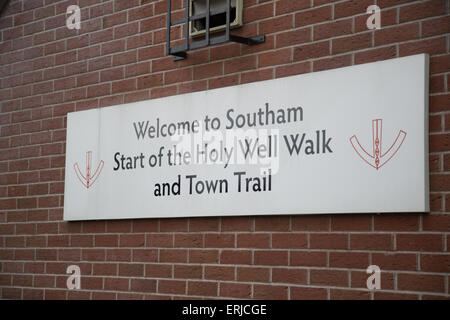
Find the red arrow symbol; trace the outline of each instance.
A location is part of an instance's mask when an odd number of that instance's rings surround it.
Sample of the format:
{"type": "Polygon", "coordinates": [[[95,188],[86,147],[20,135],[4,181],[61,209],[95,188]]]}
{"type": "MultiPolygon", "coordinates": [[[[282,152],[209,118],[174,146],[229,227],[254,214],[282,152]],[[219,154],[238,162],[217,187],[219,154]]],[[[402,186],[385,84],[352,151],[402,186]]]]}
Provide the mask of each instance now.
{"type": "Polygon", "coordinates": [[[350,142],[356,152],[361,158],[365,162],[378,170],[380,168],[385,164],[395,155],[402,145],[406,137],[407,133],[402,130],[400,130],[395,140],[388,150],[384,153],[382,153],[382,119],[376,119],[372,121],[372,130],[373,148],[372,153],[367,152],[361,145],[355,134],[350,138],[350,142]]]}
{"type": "Polygon", "coordinates": [[[97,167],[97,168],[93,174],[91,174],[91,170],[92,166],[91,167],[92,159],[92,151],[88,151],[87,153],[86,151],[86,176],[83,175],[77,163],[74,164],[74,169],[77,176],[81,183],[87,188],[89,188],[96,180],[100,174],[102,169],[104,165],[104,161],[102,159],[97,167]]]}

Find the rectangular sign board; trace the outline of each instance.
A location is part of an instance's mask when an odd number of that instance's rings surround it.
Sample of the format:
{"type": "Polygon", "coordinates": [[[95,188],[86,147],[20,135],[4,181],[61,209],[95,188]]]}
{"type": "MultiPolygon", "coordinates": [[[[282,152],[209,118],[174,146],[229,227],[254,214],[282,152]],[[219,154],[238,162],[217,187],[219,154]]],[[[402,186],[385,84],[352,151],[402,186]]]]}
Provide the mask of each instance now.
{"type": "Polygon", "coordinates": [[[416,55],[408,57],[259,82],[68,114],[65,181],[64,220],[212,216],[344,213],[429,212],[428,148],[428,55],[416,55]]]}

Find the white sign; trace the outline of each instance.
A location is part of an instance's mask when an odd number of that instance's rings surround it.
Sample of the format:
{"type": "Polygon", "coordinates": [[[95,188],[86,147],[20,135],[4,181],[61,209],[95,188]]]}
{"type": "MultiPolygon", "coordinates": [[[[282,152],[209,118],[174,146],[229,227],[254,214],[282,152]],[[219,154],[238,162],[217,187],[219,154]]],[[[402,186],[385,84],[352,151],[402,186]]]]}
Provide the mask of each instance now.
{"type": "Polygon", "coordinates": [[[110,219],[166,217],[339,213],[424,212],[429,210],[428,189],[428,55],[417,55],[408,57],[314,73],[105,108],[72,113],[68,114],[64,215],[65,220],[110,219]]]}

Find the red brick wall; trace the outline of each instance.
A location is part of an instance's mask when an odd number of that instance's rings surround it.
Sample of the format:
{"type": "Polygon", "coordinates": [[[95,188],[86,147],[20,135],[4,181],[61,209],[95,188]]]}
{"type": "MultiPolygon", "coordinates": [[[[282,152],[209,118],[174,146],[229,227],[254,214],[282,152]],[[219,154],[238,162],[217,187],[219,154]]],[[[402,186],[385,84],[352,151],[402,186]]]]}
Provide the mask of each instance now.
{"type": "MultiPolygon", "coordinates": [[[[0,102],[0,297],[19,299],[93,299],[211,297],[246,298],[316,299],[449,298],[450,246],[450,36],[449,1],[367,0],[244,0],[244,26],[234,32],[247,36],[265,34],[268,40],[263,44],[251,47],[230,43],[189,52],[188,60],[176,62],[165,54],[166,0],[70,0],[11,0],[0,16],[0,102]],[[340,215],[128,220],[114,221],[66,222],[62,220],[63,212],[66,112],[109,106],[178,94],[399,57],[424,52],[430,54],[430,214],[340,215]],[[65,25],[65,12],[68,5],[77,3],[82,7],[81,31],[68,30],[65,25]],[[376,2],[382,9],[382,30],[372,31],[366,29],[366,7],[376,2]],[[365,270],[372,263],[382,268],[381,290],[367,291],[365,270]],[[81,290],[66,290],[66,267],[72,264],[80,265],[82,273],[81,290]]],[[[174,8],[181,8],[181,0],[173,0],[174,8]]],[[[173,37],[180,40],[180,30],[174,29],[173,37]]]]}

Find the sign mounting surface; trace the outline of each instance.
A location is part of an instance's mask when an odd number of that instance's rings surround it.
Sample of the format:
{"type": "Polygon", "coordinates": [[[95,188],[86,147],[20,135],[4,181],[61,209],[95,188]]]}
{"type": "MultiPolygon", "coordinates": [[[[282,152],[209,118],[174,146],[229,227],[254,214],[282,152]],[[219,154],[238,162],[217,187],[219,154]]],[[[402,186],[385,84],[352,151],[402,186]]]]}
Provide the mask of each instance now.
{"type": "Polygon", "coordinates": [[[428,212],[428,55],[418,55],[408,57],[314,73],[133,103],[113,107],[68,113],[64,215],[64,220],[110,219],[170,217],[291,214],[402,212],[428,212]]]}

